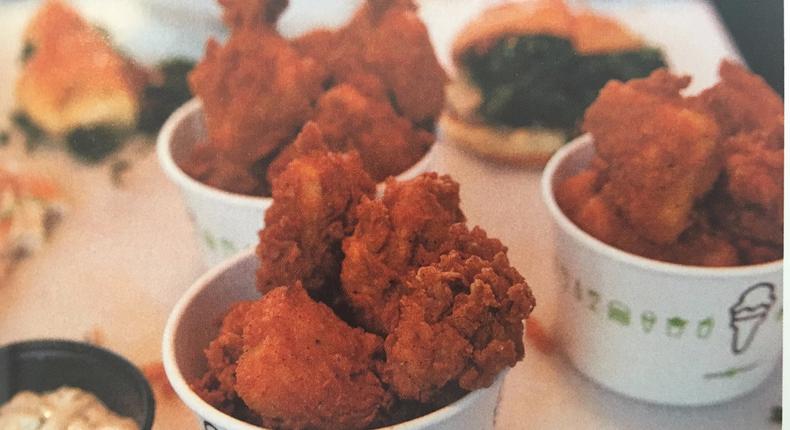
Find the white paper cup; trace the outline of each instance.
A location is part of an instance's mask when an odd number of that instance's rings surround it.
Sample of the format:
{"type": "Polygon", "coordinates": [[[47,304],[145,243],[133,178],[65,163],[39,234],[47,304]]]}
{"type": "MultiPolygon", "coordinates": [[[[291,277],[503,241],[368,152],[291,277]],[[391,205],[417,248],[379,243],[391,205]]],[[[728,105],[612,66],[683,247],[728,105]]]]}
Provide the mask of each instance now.
{"type": "Polygon", "coordinates": [[[561,211],[554,198],[554,186],[588,166],[594,151],[591,136],[582,136],[559,150],[549,162],[542,176],[542,194],[555,225],[557,261],[563,282],[560,294],[558,320],[561,342],[570,359],[580,371],[607,388],[628,396],[655,403],[690,406],[717,403],[742,395],[756,388],[772,371],[781,352],[782,300],[782,261],[731,268],[710,268],[678,265],[644,258],[614,248],[596,239],[579,228],[561,211]]]}
{"type": "MultiPolygon", "coordinates": [[[[199,397],[189,386],[188,382],[198,379],[206,370],[204,348],[217,336],[217,329],[214,323],[224,315],[232,304],[241,300],[257,299],[261,295],[255,288],[255,275],[259,262],[251,249],[212,269],[193,284],[172,310],[165,327],[163,342],[163,361],[168,380],[180,398],[200,419],[201,429],[222,430],[260,430],[261,428],[236,419],[214,408],[199,397]]],[[[504,370],[490,387],[473,391],[454,403],[421,417],[386,428],[393,430],[480,430],[493,429],[496,409],[505,373],[504,370]]]]}
{"type": "MultiPolygon", "coordinates": [[[[248,196],[229,192],[203,184],[186,174],[181,167],[188,159],[195,145],[206,137],[206,132],[202,109],[202,102],[196,98],[183,105],[172,114],[163,126],[157,138],[157,155],[160,163],[168,178],[178,186],[183,196],[201,246],[206,264],[212,266],[258,242],[258,232],[263,226],[264,212],[273,203],[271,198],[248,196]]],[[[397,180],[407,180],[431,170],[435,143],[424,157],[407,170],[397,176],[397,180]]],[[[383,188],[382,182],[378,187],[380,192],[383,188]]]]}

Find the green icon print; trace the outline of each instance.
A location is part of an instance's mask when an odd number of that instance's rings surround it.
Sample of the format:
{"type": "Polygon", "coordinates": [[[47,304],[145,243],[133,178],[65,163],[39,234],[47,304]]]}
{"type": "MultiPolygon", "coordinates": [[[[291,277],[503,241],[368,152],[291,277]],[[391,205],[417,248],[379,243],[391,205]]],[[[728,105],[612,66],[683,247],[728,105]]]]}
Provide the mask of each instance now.
{"type": "Polygon", "coordinates": [[[711,316],[705,319],[698,322],[697,327],[696,333],[697,337],[701,339],[705,339],[709,338],[712,333],[714,325],[714,320],[711,316]]]}
{"type": "Polygon", "coordinates": [[[588,296],[590,300],[588,307],[593,312],[597,311],[598,305],[599,304],[601,299],[600,295],[597,291],[589,289],[587,291],[588,296]]]}
{"type": "Polygon", "coordinates": [[[678,338],[682,337],[688,323],[688,321],[677,316],[667,320],[666,331],[667,329],[667,335],[671,337],[678,338]]]}
{"type": "Polygon", "coordinates": [[[758,367],[759,362],[755,362],[744,366],[736,367],[731,367],[727,369],[720,371],[704,374],[704,379],[718,379],[725,378],[730,379],[741,374],[751,371],[758,367]]]}
{"type": "Polygon", "coordinates": [[[641,314],[641,322],[642,328],[645,333],[650,333],[653,329],[657,321],[657,316],[651,311],[646,311],[641,314]]]}
{"type": "Polygon", "coordinates": [[[204,230],[203,235],[204,240],[210,250],[215,251],[217,247],[217,242],[213,235],[210,231],[206,230],[204,230]]]}
{"type": "Polygon", "coordinates": [[[224,238],[220,240],[220,243],[223,249],[226,254],[231,254],[237,252],[237,247],[229,240],[224,238]]]}
{"type": "Polygon", "coordinates": [[[579,302],[583,299],[583,295],[581,286],[580,282],[577,280],[575,281],[574,282],[574,286],[573,291],[574,295],[579,302]]]}
{"type": "Polygon", "coordinates": [[[607,313],[608,319],[618,323],[624,326],[630,325],[631,315],[629,307],[623,303],[615,300],[608,302],[607,313]]]}
{"type": "Polygon", "coordinates": [[[559,272],[560,274],[560,282],[563,289],[567,289],[569,288],[571,284],[571,280],[568,269],[566,267],[559,263],[557,263],[559,272]]]}

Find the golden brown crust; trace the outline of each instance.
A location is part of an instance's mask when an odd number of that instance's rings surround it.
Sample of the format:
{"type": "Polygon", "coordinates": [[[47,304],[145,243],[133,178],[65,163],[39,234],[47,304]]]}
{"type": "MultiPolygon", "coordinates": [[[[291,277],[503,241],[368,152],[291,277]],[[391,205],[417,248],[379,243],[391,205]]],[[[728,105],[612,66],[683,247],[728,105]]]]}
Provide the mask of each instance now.
{"type": "Polygon", "coordinates": [[[447,112],[440,120],[439,126],[447,140],[468,151],[482,158],[502,164],[519,167],[542,168],[548,161],[554,152],[565,143],[566,139],[562,132],[546,129],[540,129],[495,127],[481,123],[474,123],[465,121],[447,112]]]}
{"type": "Polygon", "coordinates": [[[511,3],[488,9],[464,28],[454,42],[452,52],[454,61],[458,64],[463,53],[472,49],[485,50],[497,40],[507,36],[530,34],[550,35],[570,39],[578,53],[590,54],[613,52],[640,48],[643,42],[618,22],[610,18],[585,11],[574,13],[560,0],[542,0],[530,2],[511,3]]]}
{"type": "Polygon", "coordinates": [[[485,49],[493,42],[507,35],[532,34],[545,34],[570,38],[573,17],[568,9],[561,0],[542,0],[538,2],[526,3],[511,3],[487,9],[477,18],[465,26],[460,32],[453,45],[452,52],[453,58],[456,62],[464,52],[470,49],[485,49]]]}

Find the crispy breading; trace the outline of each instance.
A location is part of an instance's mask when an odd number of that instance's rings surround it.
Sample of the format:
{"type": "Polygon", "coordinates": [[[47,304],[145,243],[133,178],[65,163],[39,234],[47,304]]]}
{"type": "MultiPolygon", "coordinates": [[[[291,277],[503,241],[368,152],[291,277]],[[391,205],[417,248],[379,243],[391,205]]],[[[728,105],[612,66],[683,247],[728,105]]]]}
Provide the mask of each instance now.
{"type": "Polygon", "coordinates": [[[251,409],[261,415],[263,423],[268,427],[296,429],[365,429],[377,416],[378,410],[389,403],[389,397],[378,378],[372,371],[374,354],[381,350],[381,339],[358,328],[352,328],[337,317],[328,306],[312,301],[298,282],[293,286],[276,288],[252,305],[246,316],[246,323],[243,333],[244,351],[239,359],[236,374],[238,394],[251,409]]]}
{"type": "Polygon", "coordinates": [[[390,178],[382,200],[364,200],[356,209],[359,221],[352,235],[343,241],[344,258],[341,271],[342,288],[360,324],[368,330],[378,333],[388,333],[397,321],[398,300],[403,287],[400,282],[400,277],[422,265],[433,262],[438,256],[436,252],[449,236],[449,226],[465,219],[459,207],[459,185],[447,177],[433,173],[421,175],[410,181],[400,183],[390,178]]]}
{"type": "Polygon", "coordinates": [[[673,78],[666,70],[658,70],[643,80],[633,80],[626,84],[616,81],[609,82],[586,112],[583,127],[594,136],[597,154],[608,164],[608,179],[601,193],[621,214],[640,235],[658,244],[672,243],[690,224],[690,214],[696,200],[710,190],[721,169],[720,157],[716,150],[718,129],[712,118],[677,103],[680,97],[677,93],[666,95],[648,90],[665,82],[672,84],[671,88],[683,87],[689,82],[687,78],[673,78]]]}
{"type": "Polygon", "coordinates": [[[725,141],[726,160],[724,173],[716,189],[709,199],[714,218],[735,240],[743,258],[751,263],[760,263],[773,260],[780,256],[783,242],[783,223],[784,219],[783,204],[784,187],[783,172],[784,163],[783,122],[779,122],[773,130],[761,130],[737,134],[725,141]]]}
{"type": "Polygon", "coordinates": [[[654,72],[649,78],[626,83],[610,82],[585,116],[585,126],[595,139],[596,156],[590,167],[563,181],[555,190],[558,204],[577,225],[595,237],[615,247],[645,257],[687,265],[724,266],[764,263],[782,258],[783,230],[783,121],[782,100],[760,79],[739,66],[725,61],[720,68],[722,81],[696,97],[684,98],[679,92],[689,84],[689,78],[675,77],[665,71],[654,72]]]}
{"type": "Polygon", "coordinates": [[[253,165],[271,154],[278,148],[292,140],[305,122],[313,115],[312,106],[323,91],[322,85],[326,75],[322,67],[312,59],[300,56],[277,32],[273,25],[276,18],[268,16],[267,1],[241,2],[228,2],[242,10],[228,11],[231,20],[239,21],[224,46],[215,40],[209,40],[204,58],[190,74],[189,80],[193,93],[203,101],[203,108],[209,140],[196,150],[192,162],[183,167],[194,177],[209,185],[238,193],[253,193],[257,183],[264,179],[262,173],[259,178],[253,177],[253,165]],[[264,9],[247,10],[256,4],[264,9]],[[262,22],[252,24],[262,17],[268,17],[262,22]]]}
{"type": "Polygon", "coordinates": [[[347,84],[341,84],[326,92],[317,102],[316,114],[314,119],[319,126],[330,148],[341,151],[355,150],[359,153],[366,171],[370,173],[374,180],[381,181],[404,171],[420,159],[430,147],[434,139],[434,135],[413,125],[411,121],[398,115],[386,99],[377,99],[366,96],[355,88],[347,84]]]}
{"type": "MultiPolygon", "coordinates": [[[[214,405],[239,417],[277,429],[367,428],[395,424],[429,412],[460,398],[467,391],[490,386],[498,374],[524,357],[523,324],[536,302],[525,280],[508,262],[505,246],[478,227],[468,230],[460,207],[459,186],[450,177],[429,173],[403,183],[390,178],[383,196],[373,200],[374,187],[355,156],[320,152],[296,157],[274,181],[274,205],[268,210],[257,253],[262,261],[257,283],[263,298],[226,317],[221,332],[206,351],[210,369],[194,388],[214,405]],[[314,285],[310,291],[302,287],[304,280],[314,285]]],[[[317,127],[309,127],[301,138],[308,147],[322,140],[317,127]]]]}
{"type": "Polygon", "coordinates": [[[779,121],[783,121],[783,101],[769,85],[760,77],[750,72],[742,66],[726,60],[721,63],[719,70],[721,81],[714,86],[702,92],[694,101],[700,108],[709,111],[715,118],[720,127],[723,136],[731,136],[738,133],[771,128],[779,121]]]}
{"type": "Polygon", "coordinates": [[[331,297],[333,292],[324,290],[336,288],[339,277],[342,257],[341,242],[345,236],[350,234],[355,223],[353,209],[363,196],[372,196],[375,191],[375,184],[363,169],[357,154],[318,153],[294,159],[274,181],[272,193],[274,202],[266,211],[264,227],[261,231],[257,253],[262,262],[257,274],[257,289],[264,293],[278,286],[289,285],[301,280],[305,289],[321,297],[331,297]]]}
{"type": "Polygon", "coordinates": [[[400,302],[400,319],[385,341],[386,361],[382,367],[383,379],[400,398],[431,401],[452,381],[467,391],[489,386],[503,368],[513,365],[524,356],[523,333],[523,321],[535,307],[535,300],[523,278],[510,264],[506,256],[506,249],[499,241],[487,238],[484,232],[477,227],[470,233],[463,224],[455,224],[451,230],[453,249],[440,257],[437,262],[420,268],[404,280],[405,290],[400,302]]]}
{"type": "Polygon", "coordinates": [[[416,6],[410,0],[370,0],[359,9],[348,25],[336,31],[319,30],[305,35],[295,41],[295,46],[304,54],[317,59],[329,69],[336,83],[355,83],[359,73],[372,74],[382,82],[388,94],[392,94],[396,110],[415,123],[431,122],[437,118],[444,104],[444,88],[447,78],[434,53],[427,30],[416,13],[416,6]]]}
{"type": "Polygon", "coordinates": [[[204,351],[207,361],[208,370],[200,380],[192,384],[192,387],[201,398],[216,408],[228,414],[235,414],[240,408],[239,399],[235,389],[236,381],[235,374],[237,361],[243,350],[242,334],[245,322],[245,315],[252,305],[252,301],[245,301],[234,304],[222,320],[218,335],[208,346],[204,351]]]}

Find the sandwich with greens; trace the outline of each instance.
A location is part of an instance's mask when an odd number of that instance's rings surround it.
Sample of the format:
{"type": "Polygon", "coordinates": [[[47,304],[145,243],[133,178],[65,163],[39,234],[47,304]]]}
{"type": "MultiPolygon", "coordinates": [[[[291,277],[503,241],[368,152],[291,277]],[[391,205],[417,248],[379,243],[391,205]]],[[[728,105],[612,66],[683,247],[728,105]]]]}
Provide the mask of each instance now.
{"type": "Polygon", "coordinates": [[[489,9],[463,29],[454,42],[452,54],[457,73],[447,89],[447,109],[441,121],[442,129],[448,139],[483,157],[513,165],[542,166],[559,147],[579,133],[579,126],[585,109],[590,105],[606,82],[613,79],[624,81],[634,78],[647,76],[652,70],[666,66],[662,52],[657,48],[649,46],[615,20],[587,11],[573,12],[560,0],[546,0],[537,2],[510,3],[489,9]]]}

